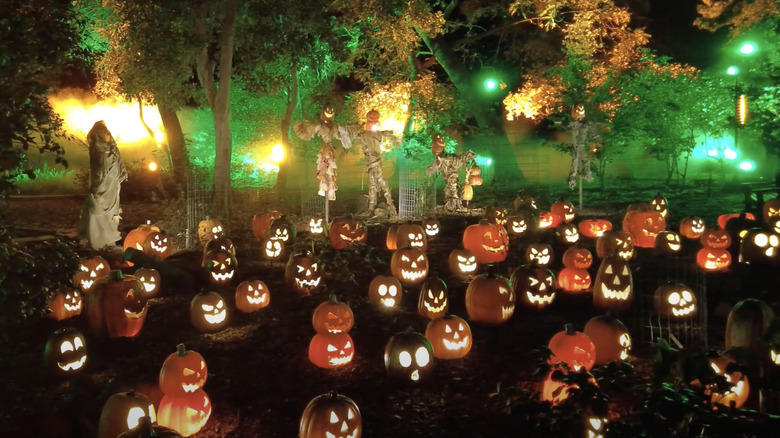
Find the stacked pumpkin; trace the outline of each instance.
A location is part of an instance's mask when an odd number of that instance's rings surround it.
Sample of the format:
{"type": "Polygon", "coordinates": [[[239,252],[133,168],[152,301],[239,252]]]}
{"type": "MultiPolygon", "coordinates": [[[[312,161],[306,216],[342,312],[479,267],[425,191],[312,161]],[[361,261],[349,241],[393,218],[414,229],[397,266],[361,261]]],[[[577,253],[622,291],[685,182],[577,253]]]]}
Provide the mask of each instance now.
{"type": "MultiPolygon", "coordinates": [[[[123,243],[123,249],[126,250],[130,248],[141,251],[148,256],[163,259],[167,258],[171,255],[172,247],[170,240],[167,234],[155,225],[148,223],[141,225],[127,234],[123,243]]],[[[133,264],[128,262],[131,266],[133,264]]]]}
{"type": "Polygon", "coordinates": [[[548,345],[551,355],[547,362],[553,367],[541,386],[541,400],[550,402],[554,405],[566,399],[570,389],[578,386],[574,384],[568,384],[560,380],[560,376],[569,374],[571,372],[590,371],[596,361],[596,346],[586,334],[575,330],[572,324],[566,324],[563,331],[556,333],[550,340],[548,345]]]}
{"type": "Polygon", "coordinates": [[[159,387],[164,395],[160,403],[158,411],[158,424],[175,430],[185,437],[195,434],[205,425],[211,415],[212,409],[210,399],[202,388],[206,381],[208,375],[205,360],[200,354],[192,350],[187,350],[184,344],[178,344],[176,352],[168,356],[162,366],[159,377],[159,387]]]}
{"type": "Polygon", "coordinates": [[[339,302],[335,295],[331,295],[328,301],[321,303],[314,311],[312,317],[312,324],[316,333],[310,342],[308,352],[309,360],[315,365],[322,368],[336,368],[350,363],[354,356],[354,346],[352,338],[348,333],[354,325],[354,315],[350,307],[345,303],[339,302]]]}

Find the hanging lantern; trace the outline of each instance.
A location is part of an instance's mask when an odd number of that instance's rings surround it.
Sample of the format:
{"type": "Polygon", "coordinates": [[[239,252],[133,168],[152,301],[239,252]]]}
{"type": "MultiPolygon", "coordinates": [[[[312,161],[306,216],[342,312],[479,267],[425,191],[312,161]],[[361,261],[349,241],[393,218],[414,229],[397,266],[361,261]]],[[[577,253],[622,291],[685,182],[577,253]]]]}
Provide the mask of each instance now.
{"type": "Polygon", "coordinates": [[[748,105],[747,98],[745,94],[740,94],[737,100],[736,109],[736,120],[740,127],[744,127],[747,121],[748,113],[748,105]]]}
{"type": "Polygon", "coordinates": [[[473,198],[473,188],[471,184],[465,184],[462,189],[461,195],[461,199],[464,201],[468,202],[472,200],[473,198]]]}

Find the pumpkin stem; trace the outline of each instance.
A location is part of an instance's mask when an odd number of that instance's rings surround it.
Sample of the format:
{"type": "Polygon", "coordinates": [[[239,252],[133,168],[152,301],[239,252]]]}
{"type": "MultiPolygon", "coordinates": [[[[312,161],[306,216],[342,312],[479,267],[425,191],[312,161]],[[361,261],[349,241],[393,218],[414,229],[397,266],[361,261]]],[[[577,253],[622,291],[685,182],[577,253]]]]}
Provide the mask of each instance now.
{"type": "Polygon", "coordinates": [[[109,280],[114,281],[121,281],[123,278],[123,274],[121,270],[111,270],[109,273],[109,280]]]}
{"type": "Polygon", "coordinates": [[[566,323],[564,326],[564,330],[567,335],[575,335],[576,331],[574,328],[574,325],[570,323],[566,323]]]}
{"type": "Polygon", "coordinates": [[[185,356],[187,352],[186,348],[184,343],[181,343],[177,344],[177,355],[180,356],[185,356]]]}
{"type": "Polygon", "coordinates": [[[339,303],[336,295],[334,294],[330,294],[329,297],[329,303],[332,304],[337,304],[339,303]]]}

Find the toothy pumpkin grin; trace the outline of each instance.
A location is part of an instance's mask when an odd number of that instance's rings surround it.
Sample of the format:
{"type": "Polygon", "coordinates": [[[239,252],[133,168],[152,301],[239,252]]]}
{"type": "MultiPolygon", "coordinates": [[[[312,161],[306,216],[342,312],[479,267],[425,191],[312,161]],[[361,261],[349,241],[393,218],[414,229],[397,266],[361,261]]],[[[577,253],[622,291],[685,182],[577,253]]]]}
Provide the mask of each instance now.
{"type": "Polygon", "coordinates": [[[57,366],[64,371],[74,371],[79,369],[85,364],[86,358],[86,354],[76,361],[64,363],[62,362],[57,362],[57,366]]]}
{"type": "Polygon", "coordinates": [[[380,303],[386,307],[393,307],[395,304],[395,299],[393,298],[381,298],[380,301],[380,303]]]}
{"type": "Polygon", "coordinates": [[[351,352],[346,356],[330,358],[328,363],[332,366],[338,366],[350,363],[354,355],[355,354],[351,352]]]}
{"type": "Polygon", "coordinates": [[[82,290],[86,290],[84,291],[91,289],[95,281],[91,279],[82,279],[80,283],[82,290]]]}
{"type": "Polygon", "coordinates": [[[482,248],[486,250],[487,251],[497,253],[505,251],[505,245],[502,244],[496,247],[490,246],[483,244],[482,243],[482,248]]]}
{"type": "Polygon", "coordinates": [[[528,230],[527,229],[527,225],[523,224],[518,224],[514,222],[513,221],[511,228],[513,232],[514,233],[519,234],[523,233],[528,230]]]}
{"type": "Polygon", "coordinates": [[[139,319],[145,316],[147,308],[143,308],[140,312],[134,312],[126,308],[125,307],[124,312],[126,317],[132,319],[139,319]]]}
{"type": "Polygon", "coordinates": [[[401,269],[401,273],[404,279],[407,280],[411,281],[415,281],[425,276],[428,273],[425,271],[412,271],[404,269],[401,269]]]}
{"type": "Polygon", "coordinates": [[[346,242],[350,242],[350,243],[358,240],[358,239],[350,237],[340,233],[339,236],[342,240],[346,242]]]}
{"type": "Polygon", "coordinates": [[[695,304],[691,304],[691,305],[685,308],[680,309],[672,308],[673,315],[676,316],[684,316],[689,314],[693,312],[695,308],[695,304]]]}
{"type": "Polygon", "coordinates": [[[470,273],[476,270],[477,265],[475,263],[471,264],[465,264],[459,263],[458,265],[463,273],[470,273]]]}
{"type": "Polygon", "coordinates": [[[529,303],[534,304],[550,304],[553,300],[555,296],[554,292],[548,296],[535,295],[530,292],[525,292],[529,303]]]}
{"type": "MultiPolygon", "coordinates": [[[[449,350],[457,350],[465,348],[468,344],[469,338],[470,337],[466,336],[459,341],[451,341],[443,338],[443,343],[445,347],[449,350]]],[[[454,335],[457,336],[457,333],[454,335]]]]}
{"type": "Polygon", "coordinates": [[[267,295],[264,294],[257,297],[247,296],[246,298],[247,302],[254,305],[258,305],[263,303],[266,301],[267,295]]]}
{"type": "Polygon", "coordinates": [[[66,303],[63,304],[65,309],[70,312],[78,311],[80,310],[82,306],[82,302],[80,300],[77,304],[73,305],[66,303]]]}
{"type": "Polygon", "coordinates": [[[295,283],[297,287],[302,288],[315,288],[319,285],[321,278],[322,277],[317,277],[317,278],[309,280],[305,279],[295,278],[295,283]]]}
{"type": "Polygon", "coordinates": [[[225,320],[226,316],[226,310],[224,309],[218,313],[214,314],[208,314],[206,313],[203,315],[207,322],[211,324],[219,324],[223,322],[225,320]]]}
{"type": "Polygon", "coordinates": [[[433,313],[438,313],[443,311],[447,306],[447,302],[445,299],[441,306],[434,306],[430,304],[427,301],[423,303],[427,310],[433,313]]]}
{"type": "Polygon", "coordinates": [[[507,319],[511,317],[513,315],[515,308],[514,306],[501,306],[502,316],[503,319],[507,319]]]}
{"type": "MultiPolygon", "coordinates": [[[[336,435],[330,432],[326,431],[326,438],[356,438],[357,436],[358,429],[356,427],[352,432],[351,434],[337,437],[336,435]]],[[[342,426],[342,429],[346,428],[346,422],[344,422],[342,426]]]]}
{"type": "Polygon", "coordinates": [[[212,272],[211,274],[213,279],[218,282],[224,282],[228,281],[232,278],[235,271],[232,271],[223,273],[212,272]]]}
{"type": "Polygon", "coordinates": [[[602,284],[601,290],[604,298],[611,299],[624,300],[628,300],[631,290],[631,285],[627,285],[623,290],[609,288],[606,284],[602,284]]]}
{"type": "Polygon", "coordinates": [[[197,383],[191,384],[186,384],[182,383],[181,386],[184,391],[188,393],[194,392],[205,384],[205,379],[200,379],[197,383]]]}

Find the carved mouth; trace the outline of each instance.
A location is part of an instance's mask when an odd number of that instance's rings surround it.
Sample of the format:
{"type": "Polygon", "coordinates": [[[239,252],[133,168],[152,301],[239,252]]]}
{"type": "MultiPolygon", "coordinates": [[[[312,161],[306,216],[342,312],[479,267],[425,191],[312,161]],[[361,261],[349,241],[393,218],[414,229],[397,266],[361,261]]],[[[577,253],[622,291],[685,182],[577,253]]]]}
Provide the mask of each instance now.
{"type": "Polygon", "coordinates": [[[354,242],[356,239],[349,237],[343,234],[339,234],[339,237],[343,240],[347,242],[354,242]]]}
{"type": "Polygon", "coordinates": [[[696,233],[703,233],[705,229],[705,227],[704,226],[698,227],[695,226],[691,228],[692,231],[696,233]]]}
{"type": "Polygon", "coordinates": [[[78,303],[74,305],[70,305],[66,303],[64,303],[64,307],[67,311],[72,312],[77,311],[81,309],[82,304],[83,303],[79,302],[78,303]]]}
{"type": "Polygon", "coordinates": [[[426,275],[426,271],[411,271],[403,269],[401,271],[402,276],[405,280],[414,281],[424,277],[426,275]]]}
{"type": "Polygon", "coordinates": [[[226,320],[226,309],[224,309],[218,313],[214,314],[204,314],[204,317],[209,324],[219,324],[226,320]]]}
{"type": "Polygon", "coordinates": [[[94,280],[81,280],[81,285],[83,290],[85,290],[85,291],[90,289],[94,283],[94,280]]]}
{"type": "MultiPolygon", "coordinates": [[[[358,428],[355,428],[352,432],[351,434],[343,436],[337,436],[334,434],[330,432],[326,432],[325,438],[357,438],[358,428]]],[[[345,422],[343,427],[341,428],[343,429],[347,427],[345,422]]]]}
{"type": "Polygon", "coordinates": [[[501,306],[502,316],[503,319],[508,319],[513,315],[515,308],[514,304],[510,306],[501,306]]]}
{"type": "Polygon", "coordinates": [[[629,260],[632,256],[633,254],[633,250],[629,251],[618,251],[617,253],[619,257],[625,260],[629,260]]]}
{"type": "Polygon", "coordinates": [[[565,240],[570,243],[576,243],[579,238],[579,236],[577,235],[574,235],[570,236],[566,236],[565,240]]]}
{"type": "Polygon", "coordinates": [[[329,364],[332,366],[338,366],[343,365],[348,363],[352,360],[354,353],[349,353],[348,355],[339,357],[331,358],[329,360],[329,364]]]}
{"type": "Polygon", "coordinates": [[[496,247],[490,246],[483,244],[482,245],[483,249],[484,249],[489,252],[497,253],[506,251],[505,250],[505,246],[506,245],[502,244],[496,247]]]}
{"type": "Polygon", "coordinates": [[[552,258],[548,255],[543,255],[545,256],[539,256],[536,258],[537,264],[542,266],[546,265],[550,262],[550,258],[552,258]]]}
{"type": "Polygon", "coordinates": [[[162,253],[166,251],[168,248],[168,246],[166,245],[162,246],[158,245],[151,241],[150,246],[154,251],[162,253]]]}
{"type": "Polygon", "coordinates": [[[462,272],[466,273],[470,273],[475,271],[477,267],[476,263],[474,264],[467,264],[469,265],[462,264],[458,264],[459,267],[462,272]]]}
{"type": "Polygon", "coordinates": [[[564,219],[566,222],[570,222],[574,219],[575,215],[574,213],[565,213],[564,215],[564,219]]]}
{"type": "Polygon", "coordinates": [[[548,228],[552,226],[552,220],[546,219],[541,219],[539,223],[539,227],[542,228],[548,228]]]}
{"type": "Polygon", "coordinates": [[[695,304],[692,304],[689,306],[678,310],[677,308],[672,308],[673,314],[673,315],[678,317],[681,316],[685,316],[693,312],[695,308],[695,304]]]}
{"type": "Polygon", "coordinates": [[[420,377],[419,370],[415,370],[411,373],[410,378],[413,381],[418,381],[420,377]]]}
{"type": "Polygon", "coordinates": [[[258,305],[264,303],[266,300],[267,296],[268,295],[264,294],[258,297],[253,297],[247,296],[246,298],[249,304],[258,305]]]}
{"type": "Polygon", "coordinates": [[[134,312],[126,308],[125,307],[124,311],[126,318],[131,319],[139,319],[145,316],[146,311],[146,307],[143,307],[141,311],[137,312],[134,312]]]}
{"type": "Polygon", "coordinates": [[[197,383],[193,384],[182,384],[181,386],[184,391],[188,393],[194,392],[205,384],[205,379],[200,379],[197,383]]]}
{"type": "Polygon", "coordinates": [[[613,299],[622,301],[626,301],[629,297],[630,293],[630,285],[626,285],[622,291],[609,288],[604,284],[602,284],[601,290],[603,298],[609,299],[613,299]]]}
{"type": "Polygon", "coordinates": [[[76,361],[64,363],[62,362],[57,362],[57,366],[64,371],[74,371],[79,369],[85,364],[86,358],[86,354],[76,361]]]}
{"type": "Polygon", "coordinates": [[[527,226],[514,226],[513,224],[512,229],[513,232],[518,234],[523,233],[527,230],[527,226]]]}
{"type": "Polygon", "coordinates": [[[671,251],[676,252],[680,250],[681,245],[679,244],[669,244],[668,246],[671,251]]]}
{"type": "Polygon", "coordinates": [[[410,246],[413,247],[423,247],[423,242],[421,241],[412,241],[411,243],[410,241],[410,246]]]}
{"type": "Polygon", "coordinates": [[[705,264],[705,268],[709,270],[715,270],[724,269],[726,266],[726,264],[721,262],[710,261],[706,261],[705,264]]]}
{"type": "Polygon", "coordinates": [[[395,304],[395,299],[393,298],[382,298],[381,300],[380,298],[380,303],[386,307],[393,307],[395,304]]]}
{"type": "Polygon", "coordinates": [[[449,350],[459,350],[465,348],[467,345],[469,338],[468,336],[464,336],[462,340],[458,341],[451,341],[444,339],[443,342],[444,346],[449,350]]]}
{"type": "Polygon", "coordinates": [[[222,273],[218,273],[212,272],[211,274],[213,279],[218,282],[223,282],[228,281],[232,278],[235,271],[231,271],[229,272],[222,273]]]}
{"type": "Polygon", "coordinates": [[[266,256],[271,257],[277,257],[280,255],[281,251],[282,250],[274,250],[274,251],[266,249],[266,256]]]}
{"type": "Polygon", "coordinates": [[[657,236],[657,232],[654,232],[650,230],[646,229],[642,229],[644,235],[650,238],[654,238],[657,236]]]}
{"type": "Polygon", "coordinates": [[[444,310],[447,305],[447,301],[443,299],[443,304],[440,306],[436,307],[432,305],[427,302],[424,302],[424,305],[427,310],[433,313],[438,313],[444,310]]]}
{"type": "Polygon", "coordinates": [[[295,282],[298,288],[314,288],[318,286],[321,280],[321,277],[317,277],[319,278],[309,280],[305,279],[301,279],[295,278],[295,282]]]}
{"type": "Polygon", "coordinates": [[[320,227],[316,227],[318,228],[310,228],[310,232],[313,234],[320,234],[324,232],[324,229],[320,227]]]}
{"type": "Polygon", "coordinates": [[[622,360],[626,360],[628,357],[628,351],[626,350],[621,350],[620,355],[620,359],[622,360]]]}
{"type": "Polygon", "coordinates": [[[429,236],[436,236],[438,234],[438,230],[426,230],[426,234],[429,236]]]}
{"type": "Polygon", "coordinates": [[[775,251],[774,252],[775,248],[774,247],[770,247],[765,251],[765,255],[768,257],[772,257],[774,255],[775,251]]]}
{"type": "Polygon", "coordinates": [[[555,295],[554,291],[552,294],[545,296],[535,295],[528,291],[526,293],[528,300],[531,304],[550,304],[554,299],[555,295]]]}
{"type": "Polygon", "coordinates": [[[780,354],[776,353],[774,350],[770,350],[770,357],[773,363],[777,365],[780,365],[780,354]]]}

